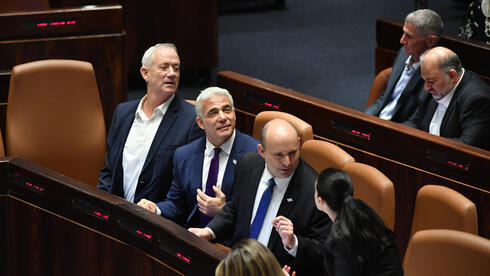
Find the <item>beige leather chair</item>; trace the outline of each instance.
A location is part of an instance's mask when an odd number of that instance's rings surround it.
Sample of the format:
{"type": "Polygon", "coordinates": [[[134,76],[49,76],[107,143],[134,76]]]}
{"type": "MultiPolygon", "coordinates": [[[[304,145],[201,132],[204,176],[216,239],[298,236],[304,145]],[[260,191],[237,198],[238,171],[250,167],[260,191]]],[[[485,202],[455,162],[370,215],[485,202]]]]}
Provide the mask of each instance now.
{"type": "Polygon", "coordinates": [[[379,96],[381,94],[385,91],[389,77],[392,71],[392,67],[390,67],[385,69],[378,73],[373,82],[372,85],[368,99],[366,106],[366,108],[367,108],[374,103],[379,96]]]}
{"type": "Polygon", "coordinates": [[[443,229],[433,229],[431,230],[425,230],[415,233],[408,245],[403,265],[405,276],[432,276],[436,275],[453,276],[469,275],[474,276],[486,276],[490,275],[490,240],[473,234],[459,231],[443,229]]]}
{"type": "Polygon", "coordinates": [[[346,165],[355,161],[353,157],[339,147],[333,144],[326,141],[316,140],[309,140],[304,142],[301,148],[301,157],[309,164],[319,173],[325,169],[332,168],[343,169],[346,165]]]}
{"type": "Polygon", "coordinates": [[[389,229],[394,230],[395,220],[395,199],[394,186],[391,180],[376,168],[365,164],[354,162],[345,166],[344,171],[349,174],[352,180],[354,189],[354,197],[361,199],[372,208],[383,220],[389,229]]]}
{"type": "Polygon", "coordinates": [[[96,185],[99,171],[103,168],[106,143],[105,124],[93,67],[90,63],[72,60],[41,60],[15,66],[12,71],[8,101],[6,124],[6,153],[11,156],[15,155],[89,184],[96,185]]]}
{"type": "Polygon", "coordinates": [[[294,125],[299,134],[301,141],[302,145],[305,141],[313,139],[313,133],[312,126],[304,121],[293,115],[284,112],[274,111],[264,111],[257,114],[254,122],[253,133],[253,137],[260,141],[260,134],[263,127],[267,122],[273,119],[283,119],[288,121],[294,125]]]}
{"type": "Polygon", "coordinates": [[[417,194],[414,213],[411,230],[412,237],[417,231],[431,229],[449,229],[466,232],[474,234],[478,234],[478,228],[476,207],[474,203],[459,193],[447,187],[438,185],[426,185],[419,190],[417,194]]]}

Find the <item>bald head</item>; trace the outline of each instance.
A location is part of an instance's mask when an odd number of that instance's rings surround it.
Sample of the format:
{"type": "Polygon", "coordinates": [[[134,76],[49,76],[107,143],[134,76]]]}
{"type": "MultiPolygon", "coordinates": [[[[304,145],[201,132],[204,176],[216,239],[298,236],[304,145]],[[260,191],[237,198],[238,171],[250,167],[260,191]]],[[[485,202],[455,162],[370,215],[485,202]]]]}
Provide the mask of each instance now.
{"type": "Polygon", "coordinates": [[[462,74],[462,65],[460,59],[454,52],[447,48],[443,47],[435,47],[425,52],[421,57],[421,73],[425,83],[425,90],[429,91],[436,100],[440,100],[452,90],[459,80],[462,74]]]}
{"type": "Polygon", "coordinates": [[[267,136],[268,136],[269,128],[271,128],[271,131],[275,137],[277,135],[282,136],[286,136],[297,137],[294,139],[298,139],[299,135],[295,127],[289,121],[281,119],[273,119],[265,124],[261,131],[261,136],[260,140],[263,147],[265,147],[267,136]]]}
{"type": "Polygon", "coordinates": [[[436,64],[441,72],[446,73],[452,69],[454,69],[459,75],[462,70],[462,65],[460,60],[458,56],[451,50],[447,48],[439,46],[428,50],[421,56],[421,65],[425,63],[425,64],[430,63],[436,64]]]}
{"type": "Polygon", "coordinates": [[[300,143],[298,133],[293,125],[288,121],[280,119],[275,119],[268,122],[263,128],[261,134],[261,144],[259,144],[257,148],[259,153],[265,160],[268,170],[273,177],[283,178],[291,176],[299,163],[299,155],[300,143]]]}

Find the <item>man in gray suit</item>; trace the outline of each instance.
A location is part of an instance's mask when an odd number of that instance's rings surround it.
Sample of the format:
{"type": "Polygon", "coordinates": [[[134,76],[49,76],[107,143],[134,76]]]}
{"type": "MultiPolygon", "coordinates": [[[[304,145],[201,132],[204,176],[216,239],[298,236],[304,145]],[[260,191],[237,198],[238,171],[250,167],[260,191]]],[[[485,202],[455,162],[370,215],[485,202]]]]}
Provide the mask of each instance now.
{"type": "Polygon", "coordinates": [[[412,12],[406,16],[403,28],[403,34],[399,42],[403,45],[399,51],[393,65],[393,69],[388,81],[386,89],[372,105],[367,108],[366,113],[379,117],[383,119],[401,123],[409,119],[416,109],[419,97],[423,98],[429,95],[424,89],[424,83],[421,77],[420,68],[420,56],[428,49],[435,47],[437,44],[443,29],[443,23],[441,17],[433,11],[428,9],[422,9],[412,12]]]}

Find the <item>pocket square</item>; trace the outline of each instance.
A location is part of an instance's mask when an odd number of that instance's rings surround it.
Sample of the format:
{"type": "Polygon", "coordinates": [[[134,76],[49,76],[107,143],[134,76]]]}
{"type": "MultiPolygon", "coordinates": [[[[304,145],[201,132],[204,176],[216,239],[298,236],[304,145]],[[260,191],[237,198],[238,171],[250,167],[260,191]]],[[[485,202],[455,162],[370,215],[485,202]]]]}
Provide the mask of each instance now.
{"type": "Polygon", "coordinates": [[[287,202],[292,202],[294,200],[291,198],[287,198],[287,200],[286,198],[287,202]]]}

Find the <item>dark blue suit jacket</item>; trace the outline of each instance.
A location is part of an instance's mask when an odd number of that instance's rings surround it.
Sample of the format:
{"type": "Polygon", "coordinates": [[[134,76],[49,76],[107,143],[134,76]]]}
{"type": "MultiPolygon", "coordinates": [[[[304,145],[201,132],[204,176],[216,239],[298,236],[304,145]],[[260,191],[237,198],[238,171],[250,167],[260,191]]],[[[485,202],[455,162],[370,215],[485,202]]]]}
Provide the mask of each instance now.
{"type": "MultiPolygon", "coordinates": [[[[198,227],[200,222],[200,214],[196,199],[197,189],[202,189],[202,175],[204,155],[206,144],[206,137],[201,137],[195,141],[179,148],[175,152],[174,159],[173,178],[172,185],[167,195],[165,201],[157,203],[158,207],[161,211],[163,216],[172,220],[186,227],[198,227]]],[[[221,189],[226,196],[227,201],[231,200],[232,196],[232,187],[235,165],[244,153],[257,151],[257,140],[236,130],[235,140],[232,147],[223,178],[221,189]]]]}
{"type": "MultiPolygon", "coordinates": [[[[427,94],[424,89],[424,82],[421,76],[420,66],[405,87],[395,107],[391,121],[401,123],[407,121],[416,110],[420,97],[425,97],[427,94]]],[[[401,47],[397,55],[392,68],[392,72],[388,80],[386,89],[371,106],[368,107],[365,112],[375,116],[379,116],[382,110],[392,99],[392,95],[399,79],[405,67],[405,62],[409,56],[404,51],[404,47],[401,47]]]]}
{"type": "MultiPolygon", "coordinates": [[[[156,202],[164,200],[172,182],[172,162],[175,149],[190,142],[203,135],[204,133],[197,125],[195,120],[196,118],[194,107],[175,95],[164,116],[154,138],[139,177],[134,200],[136,202],[143,198],[156,202]]],[[[106,167],[100,171],[99,178],[98,188],[104,190],[120,197],[124,197],[122,158],[124,146],[135,117],[135,113],[139,103],[139,99],[121,104],[115,110],[107,140],[106,167]]]]}

